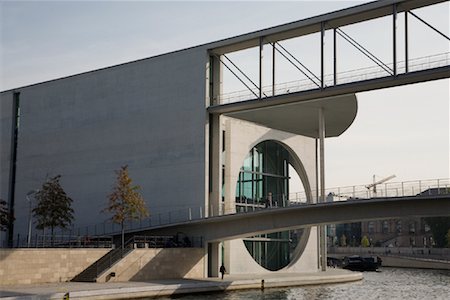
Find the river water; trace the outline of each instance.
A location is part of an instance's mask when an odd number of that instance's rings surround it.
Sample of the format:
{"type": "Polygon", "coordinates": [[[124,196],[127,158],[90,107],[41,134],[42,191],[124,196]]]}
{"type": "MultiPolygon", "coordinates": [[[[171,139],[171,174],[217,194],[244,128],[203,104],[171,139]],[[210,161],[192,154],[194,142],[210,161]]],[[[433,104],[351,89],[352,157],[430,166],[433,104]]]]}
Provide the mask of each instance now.
{"type": "Polygon", "coordinates": [[[197,294],[162,299],[203,300],[217,299],[228,300],[254,300],[259,299],[270,300],[287,299],[291,300],[303,299],[307,300],[318,299],[417,299],[425,300],[432,299],[450,299],[450,271],[414,269],[381,268],[379,272],[365,272],[363,280],[351,283],[300,287],[268,289],[263,291],[259,290],[255,290],[233,291],[225,293],[197,294]]]}

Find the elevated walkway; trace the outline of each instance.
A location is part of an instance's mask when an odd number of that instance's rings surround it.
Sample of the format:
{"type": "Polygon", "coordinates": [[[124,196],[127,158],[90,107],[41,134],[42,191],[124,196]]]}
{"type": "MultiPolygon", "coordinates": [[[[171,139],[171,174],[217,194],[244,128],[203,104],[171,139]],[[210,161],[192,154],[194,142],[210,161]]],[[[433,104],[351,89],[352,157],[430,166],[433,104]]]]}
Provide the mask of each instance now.
{"type": "Polygon", "coordinates": [[[170,235],[180,231],[189,235],[202,236],[205,242],[217,242],[272,232],[296,229],[308,226],[354,222],[369,220],[396,218],[411,216],[423,217],[444,216],[450,214],[450,194],[446,195],[390,198],[380,198],[365,200],[352,200],[315,204],[308,204],[279,208],[267,209],[246,213],[233,214],[174,224],[138,231],[147,234],[159,234],[170,235]]]}
{"type": "MultiPolygon", "coordinates": [[[[327,202],[344,202],[349,200],[353,201],[358,200],[362,201],[377,200],[387,201],[390,199],[394,200],[404,197],[441,197],[446,195],[450,195],[450,178],[441,178],[437,179],[408,181],[400,182],[391,182],[378,185],[375,193],[373,189],[369,189],[364,185],[358,185],[327,188],[325,192],[327,196],[327,202]]],[[[153,212],[151,217],[133,222],[126,223],[125,231],[128,236],[135,235],[146,231],[179,224],[195,222],[216,217],[215,215],[208,215],[204,207],[196,206],[198,207],[188,207],[162,212],[153,212]]],[[[72,234],[78,233],[78,238],[84,241],[84,237],[88,236],[96,243],[96,239],[92,238],[101,235],[116,236],[120,236],[120,227],[110,221],[77,228],[72,230],[72,234]]],[[[274,202],[271,211],[279,208],[288,207],[305,207],[311,204],[307,204],[307,194],[303,191],[292,192],[287,195],[273,195],[274,202]]],[[[237,202],[243,200],[237,199],[235,204],[246,208],[241,211],[252,212],[259,210],[266,210],[262,199],[245,199],[245,202],[237,202]]],[[[27,240],[25,235],[20,241],[14,240],[14,246],[21,247],[25,247],[27,240]]],[[[190,241],[194,244],[200,245],[203,241],[198,237],[189,236],[190,241]]],[[[310,191],[313,199],[316,193],[315,189],[310,191]]],[[[218,211],[211,204],[210,211],[218,211]]],[[[179,236],[180,231],[177,235],[180,241],[186,236],[179,236]]],[[[36,243],[32,242],[32,246],[36,243]]],[[[63,235],[63,232],[58,233],[63,235]]],[[[169,235],[178,233],[176,232],[169,235]]]]}

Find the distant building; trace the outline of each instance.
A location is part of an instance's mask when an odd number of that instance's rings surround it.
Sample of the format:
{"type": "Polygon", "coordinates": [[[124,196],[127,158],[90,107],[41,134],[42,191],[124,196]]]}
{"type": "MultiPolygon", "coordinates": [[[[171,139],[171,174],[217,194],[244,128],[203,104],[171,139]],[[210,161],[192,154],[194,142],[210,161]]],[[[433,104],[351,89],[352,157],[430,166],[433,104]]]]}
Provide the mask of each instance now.
{"type": "Polygon", "coordinates": [[[433,245],[433,241],[432,234],[429,227],[423,219],[424,218],[403,218],[401,219],[382,220],[374,221],[367,221],[361,222],[361,234],[367,236],[372,245],[379,246],[410,247],[408,246],[423,247],[429,247],[433,245]]]}

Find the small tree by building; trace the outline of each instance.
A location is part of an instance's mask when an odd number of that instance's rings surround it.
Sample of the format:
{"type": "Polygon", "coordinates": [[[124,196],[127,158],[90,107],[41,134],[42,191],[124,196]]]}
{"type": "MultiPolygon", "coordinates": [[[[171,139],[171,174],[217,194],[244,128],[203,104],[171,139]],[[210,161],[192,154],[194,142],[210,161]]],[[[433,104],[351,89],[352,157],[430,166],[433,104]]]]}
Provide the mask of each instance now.
{"type": "Polygon", "coordinates": [[[347,246],[347,239],[345,235],[346,234],[342,234],[340,238],[340,246],[344,247],[347,246]]]}
{"type": "Polygon", "coordinates": [[[51,230],[52,242],[53,240],[54,232],[54,228],[66,228],[71,225],[74,218],[73,214],[74,212],[71,206],[73,201],[66,193],[60,184],[61,175],[58,175],[47,180],[39,191],[35,194],[36,206],[32,211],[36,221],[36,228],[42,230],[49,227],[51,230]]]}
{"type": "Polygon", "coordinates": [[[112,213],[112,221],[117,224],[120,224],[121,228],[121,240],[122,248],[124,248],[124,227],[125,221],[137,220],[148,216],[149,213],[144,200],[140,193],[140,186],[132,184],[132,180],[129,176],[128,171],[128,166],[124,165],[120,170],[116,171],[117,179],[112,192],[108,197],[109,201],[105,211],[112,213]]]}
{"type": "Polygon", "coordinates": [[[370,246],[370,242],[367,236],[363,236],[361,240],[361,246],[364,247],[368,247],[370,246]]]}

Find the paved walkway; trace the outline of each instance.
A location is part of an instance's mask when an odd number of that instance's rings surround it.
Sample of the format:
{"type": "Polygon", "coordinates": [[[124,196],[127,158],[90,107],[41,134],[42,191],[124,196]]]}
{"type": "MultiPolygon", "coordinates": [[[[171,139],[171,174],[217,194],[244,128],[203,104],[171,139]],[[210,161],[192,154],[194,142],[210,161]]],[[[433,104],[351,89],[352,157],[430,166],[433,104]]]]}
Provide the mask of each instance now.
{"type": "Polygon", "coordinates": [[[21,299],[63,299],[67,292],[71,299],[125,299],[132,298],[165,296],[175,294],[187,294],[199,292],[209,292],[226,291],[230,290],[260,288],[264,284],[264,288],[306,285],[314,284],[337,283],[361,280],[363,275],[357,272],[353,272],[340,269],[330,269],[325,272],[307,273],[275,273],[252,275],[239,275],[225,276],[224,280],[213,278],[194,280],[185,279],[171,280],[157,280],[145,282],[125,282],[91,283],[70,282],[34,285],[10,286],[0,286],[0,299],[4,300],[21,299]]]}

